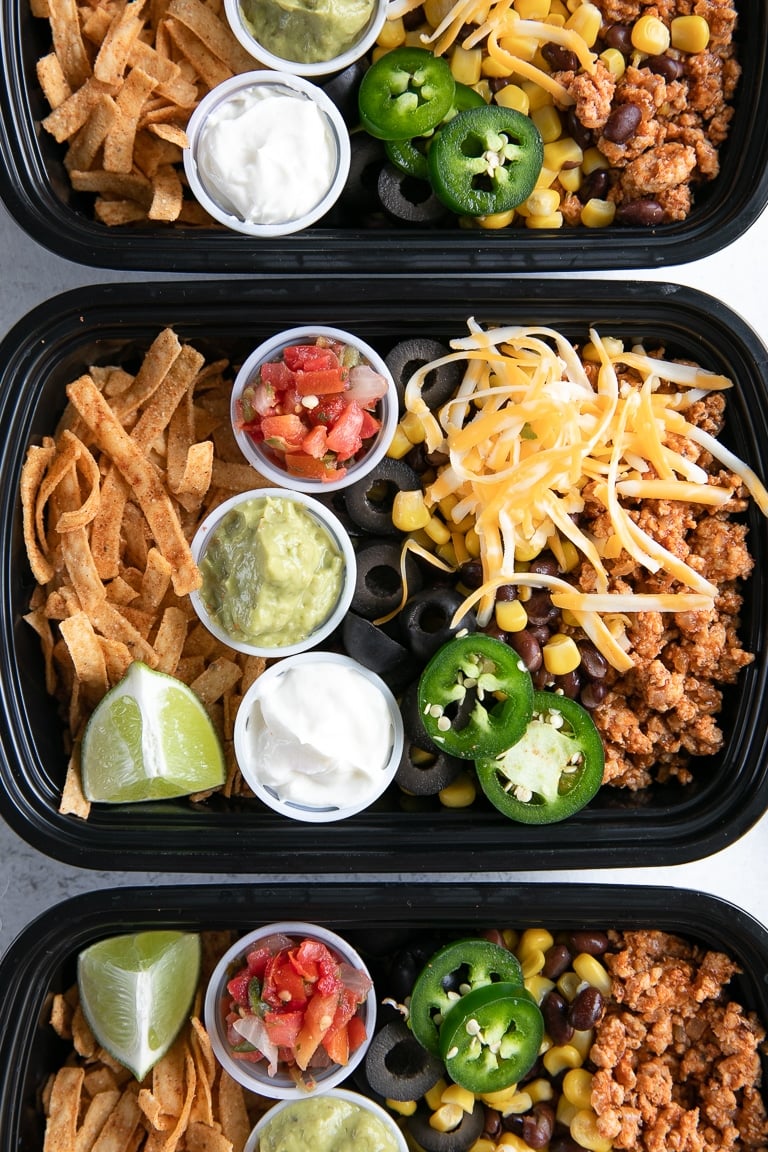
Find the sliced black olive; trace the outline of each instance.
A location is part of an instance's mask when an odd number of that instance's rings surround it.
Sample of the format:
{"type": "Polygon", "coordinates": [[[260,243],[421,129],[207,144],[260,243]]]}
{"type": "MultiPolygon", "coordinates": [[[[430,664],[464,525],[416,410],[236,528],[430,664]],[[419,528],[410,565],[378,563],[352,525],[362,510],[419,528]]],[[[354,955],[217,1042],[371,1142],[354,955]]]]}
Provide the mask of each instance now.
{"type": "Polygon", "coordinates": [[[342,627],[342,643],[347,654],[381,677],[395,694],[400,692],[412,676],[412,657],[406,648],[369,620],[349,611],[345,617],[342,627]]]}
{"type": "Polygon", "coordinates": [[[378,179],[378,193],[382,206],[393,218],[414,224],[425,224],[434,223],[448,216],[448,211],[434,193],[428,181],[417,179],[404,173],[388,162],[381,169],[378,179]]]}
{"type": "Polygon", "coordinates": [[[362,59],[355,62],[336,74],[321,86],[340,111],[345,122],[349,128],[354,128],[359,120],[358,98],[357,94],[361,79],[367,70],[367,63],[362,59]]]}
{"type": "Polygon", "coordinates": [[[405,792],[415,796],[434,796],[458,777],[464,766],[464,762],[441,751],[433,753],[423,749],[413,740],[406,735],[404,742],[400,763],[395,776],[395,782],[405,792]],[[427,752],[427,759],[423,759],[420,753],[427,752]]]}
{"type": "Polygon", "coordinates": [[[386,1025],[374,1036],[365,1058],[365,1075],[372,1090],[387,1099],[405,1101],[418,1099],[438,1082],[443,1074],[443,1063],[421,1046],[404,1022],[395,1021],[386,1025]]]}
{"type": "MultiPolygon", "coordinates": [[[[386,355],[385,361],[394,379],[400,401],[402,406],[405,388],[411,376],[424,365],[448,355],[451,349],[437,341],[427,338],[412,338],[400,342],[386,355]]],[[[422,389],[422,397],[431,409],[438,408],[455,394],[463,375],[464,367],[461,362],[457,361],[439,367],[429,372],[426,377],[422,389]]]]}
{"type": "Polygon", "coordinates": [[[386,159],[383,143],[363,132],[353,132],[350,136],[351,159],[349,173],[339,200],[340,208],[359,215],[380,212],[381,207],[378,195],[378,179],[381,168],[386,159]]]}
{"type": "MultiPolygon", "coordinates": [[[[358,547],[356,554],[357,569],[355,590],[351,606],[353,611],[371,620],[386,615],[398,608],[403,596],[403,581],[401,573],[401,547],[399,542],[391,539],[367,540],[358,547]]],[[[421,570],[412,554],[407,554],[405,563],[407,586],[409,590],[419,591],[424,583],[421,570]]]]}
{"type": "Polygon", "coordinates": [[[485,1121],[485,1110],[482,1102],[476,1102],[471,1113],[464,1113],[459,1125],[451,1131],[441,1132],[429,1125],[430,1110],[420,1106],[415,1113],[407,1119],[406,1124],[409,1132],[420,1146],[427,1152],[466,1152],[482,1134],[485,1121]]]}
{"type": "Polygon", "coordinates": [[[435,752],[440,750],[427,733],[422,721],[418,701],[418,678],[411,681],[403,693],[400,702],[400,708],[405,734],[409,737],[422,749],[435,752]]]}
{"type": "Polygon", "coordinates": [[[396,491],[408,491],[421,488],[421,484],[417,473],[402,460],[396,460],[385,456],[367,475],[344,490],[344,500],[347,513],[360,528],[379,536],[401,535],[392,522],[392,507],[396,491]]]}
{"type": "Polygon", "coordinates": [[[460,631],[474,632],[478,628],[475,613],[470,610],[453,625],[452,619],[465,598],[453,588],[438,587],[418,592],[409,599],[400,615],[400,624],[404,640],[418,660],[426,663],[437,650],[460,631]]]}

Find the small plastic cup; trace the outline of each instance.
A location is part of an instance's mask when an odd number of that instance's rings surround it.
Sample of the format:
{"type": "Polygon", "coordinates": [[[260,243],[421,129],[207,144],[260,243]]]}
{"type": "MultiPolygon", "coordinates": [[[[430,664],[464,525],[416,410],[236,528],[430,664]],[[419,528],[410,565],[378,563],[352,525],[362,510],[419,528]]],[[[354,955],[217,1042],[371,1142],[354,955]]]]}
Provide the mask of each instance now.
{"type": "Polygon", "coordinates": [[[200,620],[212,634],[229,647],[244,653],[271,658],[285,657],[304,652],[325,640],[339,625],[349,609],[355,590],[357,568],[355,554],[349,535],[337,517],[326,506],[304,493],[274,488],[260,488],[233,496],[208,513],[200,525],[191,543],[191,550],[196,563],[201,563],[213,535],[226,515],[245,502],[265,498],[277,501],[289,501],[301,506],[326,532],[329,538],[329,545],[338,551],[343,565],[341,587],[335,606],[326,619],[302,639],[279,646],[261,645],[233,636],[220,625],[211,613],[200,588],[190,594],[192,605],[200,620]]]}
{"type": "Polygon", "coordinates": [[[369,807],[380,797],[393,780],[401,759],[404,740],[404,732],[402,716],[395,697],[380,677],[350,657],[341,654],[321,651],[305,653],[282,660],[266,669],[253,683],[243,698],[236,714],[234,729],[234,746],[239,768],[249,787],[261,801],[276,812],[291,819],[314,823],[323,823],[343,820],[369,807]],[[392,738],[387,758],[381,769],[377,788],[356,802],[347,804],[341,803],[320,807],[281,798],[273,787],[265,784],[260,777],[250,750],[251,738],[250,730],[254,720],[254,707],[277,677],[283,676],[293,668],[311,664],[328,665],[328,677],[333,679],[334,669],[343,668],[351,669],[363,677],[379,691],[388,707],[392,724],[392,738]]]}
{"type": "Polygon", "coordinates": [[[332,326],[318,325],[305,325],[286,330],[275,335],[261,344],[248,356],[237,374],[232,388],[230,412],[235,439],[246,460],[266,479],[287,488],[319,495],[343,489],[365,477],[386,454],[397,426],[399,405],[395,382],[384,360],[369,344],[350,332],[332,326]],[[343,478],[334,480],[315,479],[291,475],[274,452],[264,442],[258,443],[239,426],[239,402],[244,390],[256,377],[261,364],[277,359],[286,348],[294,344],[314,342],[319,337],[324,337],[356,348],[374,371],[385,377],[388,390],[379,402],[377,415],[382,425],[362,456],[345,462],[346,473],[343,478]]]}
{"type": "MultiPolygon", "coordinates": [[[[307,228],[328,213],[342,192],[349,173],[351,155],[349,133],[339,109],[323,90],[300,76],[264,70],[236,75],[216,86],[204,97],[191,116],[187,128],[188,146],[182,151],[185,173],[194,196],[211,217],[232,230],[253,237],[276,237],[297,232],[307,228]],[[258,100],[253,109],[258,109],[261,98],[272,95],[310,102],[319,111],[320,131],[324,130],[330,153],[330,178],[315,202],[302,200],[307,181],[307,156],[304,148],[294,146],[283,149],[276,193],[289,203],[288,195],[295,187],[303,202],[299,212],[289,212],[286,219],[246,218],[238,213],[222,189],[215,188],[212,173],[206,172],[204,156],[212,134],[223,120],[244,116],[252,99],[258,100]]],[[[264,124],[269,125],[272,117],[264,111],[264,124]]],[[[317,139],[315,134],[307,141],[307,148],[317,139]]]]}
{"type": "Polygon", "coordinates": [[[249,953],[270,936],[283,935],[299,943],[305,939],[320,941],[342,960],[371,978],[364,961],[350,944],[335,933],[321,926],[299,921],[285,921],[265,925],[242,937],[222,957],[212,974],[206,990],[204,1006],[204,1020],[214,1053],[221,1066],[241,1085],[259,1094],[273,1099],[290,1100],[304,1099],[311,1095],[328,1092],[347,1078],[364,1058],[375,1029],[377,1009],[375,990],[372,985],[358,1011],[365,1025],[365,1040],[350,1055],[346,1066],[335,1063],[311,1071],[315,1087],[297,1084],[286,1069],[279,1066],[275,1075],[270,1077],[265,1061],[255,1062],[234,1058],[227,1040],[226,1009],[227,983],[249,953]]]}
{"type": "Polygon", "coordinates": [[[240,0],[225,0],[225,14],[234,35],[246,51],[261,63],[275,70],[307,77],[327,76],[341,71],[363,57],[373,46],[386,20],[389,0],[375,0],[371,15],[353,43],[341,53],[324,59],[310,62],[299,61],[271,52],[269,42],[258,38],[246,20],[240,0]]]}
{"type": "MultiPolygon", "coordinates": [[[[322,1096],[327,1096],[353,1104],[370,1113],[382,1123],[391,1134],[399,1152],[408,1152],[408,1145],[403,1134],[391,1114],[374,1101],[359,1093],[342,1088],[337,1088],[330,1091],[323,1091],[322,1096]]],[[[272,1106],[261,1118],[252,1131],[244,1147],[244,1152],[260,1152],[261,1135],[278,1114],[288,1106],[295,1105],[295,1101],[285,1100],[272,1106]]]]}

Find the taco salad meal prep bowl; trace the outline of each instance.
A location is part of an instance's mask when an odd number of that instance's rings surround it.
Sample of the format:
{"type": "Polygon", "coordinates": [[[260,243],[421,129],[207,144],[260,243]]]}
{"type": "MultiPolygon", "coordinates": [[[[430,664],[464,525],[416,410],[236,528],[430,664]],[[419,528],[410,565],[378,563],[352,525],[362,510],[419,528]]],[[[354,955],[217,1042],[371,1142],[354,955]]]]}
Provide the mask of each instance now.
{"type": "MultiPolygon", "coordinates": [[[[727,954],[740,969],[727,986],[729,998],[765,1022],[768,1017],[768,995],[764,975],[768,961],[768,934],[763,926],[732,904],[700,892],[665,887],[531,884],[479,885],[320,885],[189,885],[154,888],[133,887],[82,894],[49,909],[20,933],[0,964],[5,1007],[0,1026],[0,1057],[6,1070],[0,1094],[0,1152],[40,1152],[45,1123],[41,1099],[47,1078],[61,1067],[71,1045],[56,1036],[50,1022],[54,995],[68,990],[75,981],[77,953],[99,940],[112,936],[160,929],[185,932],[230,932],[237,938],[289,916],[334,932],[357,951],[370,972],[378,1001],[385,997],[393,956],[428,956],[443,943],[475,936],[489,929],[606,931],[656,930],[684,938],[687,942],[727,954]]],[[[356,1070],[341,1087],[364,1091],[356,1070]]]]}
{"type": "Polygon", "coordinates": [[[65,402],[64,387],[94,365],[122,366],[133,372],[158,332],[167,325],[211,360],[228,359],[233,372],[262,339],[300,323],[334,323],[357,333],[385,356],[398,343],[412,338],[448,341],[465,335],[469,316],[485,324],[547,325],[582,343],[592,325],[603,335],[665,348],[667,355],[695,361],[736,381],[728,396],[724,443],[762,477],[768,476],[768,410],[765,350],[754,332],[723,305],[693,290],[662,284],[590,283],[589,294],[567,282],[484,280],[459,285],[418,279],[393,286],[376,282],[304,284],[301,289],[260,282],[126,285],[76,291],[48,302],[17,325],[2,346],[3,379],[0,424],[7,462],[0,517],[3,542],[0,599],[5,637],[0,670],[3,713],[1,724],[0,812],[17,833],[48,856],[89,868],[245,872],[474,871],[620,866],[661,866],[703,857],[732,843],[754,824],[768,806],[768,726],[765,575],[768,569],[764,523],[753,501],[747,514],[754,573],[745,583],[740,638],[755,659],[725,691],[722,713],[723,751],[696,764],[692,784],[654,784],[637,792],[605,787],[583,811],[551,827],[511,823],[480,796],[470,808],[445,808],[434,797],[408,797],[393,785],[370,808],[336,824],[312,824],[279,816],[251,797],[215,795],[202,804],[183,800],[129,805],[94,805],[87,820],[58,812],[67,759],[57,703],[46,693],[43,658],[37,635],[25,620],[33,584],[24,549],[19,482],[27,447],[52,434],[65,402]]]}
{"type": "MultiPolygon", "coordinates": [[[[212,225],[152,223],[162,216],[162,208],[148,221],[110,226],[95,222],[92,191],[73,191],[64,161],[66,147],[40,126],[50,111],[36,72],[38,60],[51,52],[51,36],[47,21],[33,17],[29,0],[3,0],[2,65],[6,81],[0,94],[0,194],[14,217],[35,239],[59,255],[83,264],[147,271],[279,272],[380,274],[384,255],[386,270],[393,274],[535,272],[574,269],[658,267],[683,263],[709,255],[739,236],[758,216],[768,199],[768,140],[762,128],[768,119],[766,56],[768,13],[762,0],[739,0],[735,41],[742,74],[734,97],[729,136],[720,149],[720,174],[696,189],[693,208],[687,218],[661,226],[465,229],[453,218],[447,223],[393,224],[376,200],[375,227],[368,227],[359,202],[367,203],[382,163],[380,152],[371,160],[371,141],[358,131],[357,89],[364,67],[359,61],[329,79],[314,77],[341,107],[353,140],[351,180],[334,209],[307,229],[295,235],[246,237],[212,225]]],[[[251,57],[239,44],[238,71],[246,70],[251,57]]]]}

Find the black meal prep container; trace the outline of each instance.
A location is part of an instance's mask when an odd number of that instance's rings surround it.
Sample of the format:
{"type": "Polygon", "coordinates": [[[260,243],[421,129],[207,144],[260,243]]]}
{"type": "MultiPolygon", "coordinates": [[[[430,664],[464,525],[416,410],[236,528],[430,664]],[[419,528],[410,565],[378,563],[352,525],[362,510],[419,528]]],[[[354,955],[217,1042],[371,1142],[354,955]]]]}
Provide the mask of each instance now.
{"type": "Polygon", "coordinates": [[[3,1011],[0,1021],[0,1064],[5,1070],[0,1096],[0,1152],[42,1152],[44,1123],[39,1097],[48,1075],[60,1066],[65,1047],[48,1024],[51,996],[74,983],[77,951],[109,935],[154,929],[203,930],[230,929],[241,935],[262,924],[290,918],[325,925],[357,947],[375,979],[382,963],[398,949],[454,939],[493,927],[565,929],[661,929],[731,956],[742,970],[727,987],[731,998],[766,1022],[768,1018],[768,989],[764,976],[768,963],[768,931],[748,914],[720,898],[684,889],[642,886],[554,885],[537,883],[500,885],[325,885],[137,887],[79,895],[43,913],[17,937],[0,965],[3,1011]]]}
{"type": "MultiPolygon", "coordinates": [[[[658,228],[565,228],[548,232],[518,228],[500,231],[464,230],[455,223],[438,227],[385,226],[367,230],[355,224],[348,200],[307,231],[274,240],[250,238],[221,229],[188,229],[156,225],[109,228],[93,220],[89,196],[72,192],[63,163],[64,149],[40,125],[50,110],[36,81],[36,60],[51,49],[48,22],[31,17],[29,0],[1,0],[0,43],[3,83],[0,87],[0,194],[17,222],[37,241],[61,256],[85,265],[145,271],[243,273],[297,272],[326,274],[387,272],[401,274],[506,272],[661,267],[699,259],[721,249],[747,230],[768,201],[768,88],[768,8],[763,0],[737,0],[739,20],[736,38],[743,73],[736,96],[730,136],[721,151],[721,170],[716,180],[697,190],[694,207],[688,219],[658,228]]],[[[342,107],[349,109],[349,88],[342,82],[342,107]]]]}
{"type": "Polygon", "coordinates": [[[0,813],[22,837],[48,856],[88,868],[240,873],[478,872],[612,866],[661,866],[706,856],[739,838],[768,807],[767,621],[768,533],[756,507],[748,512],[755,571],[745,587],[742,641],[757,657],[725,695],[722,723],[726,736],[723,753],[698,765],[692,785],[660,784],[636,794],[605,787],[585,811],[556,826],[513,825],[480,796],[471,809],[447,810],[433,797],[408,810],[395,786],[368,810],[344,821],[319,825],[287,820],[254,801],[219,798],[195,807],[184,800],[134,805],[95,805],[87,821],[57,812],[66,763],[56,705],[45,691],[42,658],[36,634],[23,620],[32,587],[22,537],[19,477],[28,444],[52,432],[64,402],[64,386],[92,364],[133,363],[165,324],[215,358],[226,356],[236,365],[264,338],[299,323],[328,322],[352,330],[384,354],[400,340],[421,335],[446,341],[465,334],[469,315],[488,323],[547,324],[583,343],[592,324],[603,334],[666,345],[667,355],[685,357],[732,377],[725,442],[763,477],[768,476],[768,407],[766,350],[754,332],[724,305],[694,290],[666,284],[548,281],[486,278],[455,283],[442,280],[327,282],[178,282],[84,288],[46,302],[18,324],[0,347],[0,440],[4,447],[4,481],[0,495],[0,615],[4,635],[0,655],[0,813]]]}

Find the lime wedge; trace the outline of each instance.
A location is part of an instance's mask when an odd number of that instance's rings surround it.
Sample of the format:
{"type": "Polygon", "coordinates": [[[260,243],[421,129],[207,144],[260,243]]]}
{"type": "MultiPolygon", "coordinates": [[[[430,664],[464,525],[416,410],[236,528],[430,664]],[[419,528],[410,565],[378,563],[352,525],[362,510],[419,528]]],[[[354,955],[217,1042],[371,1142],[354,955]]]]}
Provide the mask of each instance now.
{"type": "Polygon", "coordinates": [[[113,803],[144,801],[181,796],[219,786],[224,782],[225,768],[222,748],[214,727],[201,701],[187,685],[171,676],[151,669],[139,660],[130,665],[123,679],[102,698],[86,726],[81,751],[81,768],[84,793],[90,801],[113,803]]]}
{"type": "Polygon", "coordinates": [[[201,953],[200,939],[197,935],[162,929],[108,938],[86,948],[78,955],[77,978],[82,1009],[98,1043],[140,1080],[168,1050],[186,1021],[199,980],[201,953]]]}

